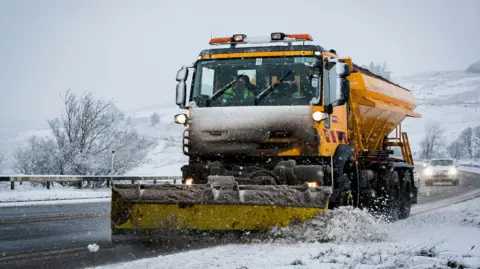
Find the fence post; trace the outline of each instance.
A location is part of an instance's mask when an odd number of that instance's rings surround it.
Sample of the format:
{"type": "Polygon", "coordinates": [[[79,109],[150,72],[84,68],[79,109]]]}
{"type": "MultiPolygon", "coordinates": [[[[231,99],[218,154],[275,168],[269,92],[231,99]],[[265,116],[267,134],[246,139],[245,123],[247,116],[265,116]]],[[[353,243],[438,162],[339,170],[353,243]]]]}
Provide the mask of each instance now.
{"type": "Polygon", "coordinates": [[[11,190],[14,190],[15,184],[15,182],[13,181],[11,181],[11,187],[10,185],[11,190]]]}
{"type": "Polygon", "coordinates": [[[111,180],[113,184],[113,180],[114,166],[114,162],[115,150],[112,150],[111,166],[111,175],[110,179],[107,179],[107,187],[111,187],[110,186],[111,181],[110,183],[111,180]]]}
{"type": "Polygon", "coordinates": [[[47,189],[50,189],[50,181],[47,181],[47,189]]]}

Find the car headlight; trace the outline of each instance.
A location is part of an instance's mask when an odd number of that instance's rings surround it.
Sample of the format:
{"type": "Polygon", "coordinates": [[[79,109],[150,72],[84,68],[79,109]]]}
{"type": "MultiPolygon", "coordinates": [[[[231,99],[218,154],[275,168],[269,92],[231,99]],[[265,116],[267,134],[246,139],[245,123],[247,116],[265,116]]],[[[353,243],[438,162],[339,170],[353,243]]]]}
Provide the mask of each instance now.
{"type": "Polygon", "coordinates": [[[312,113],[312,118],[316,121],[320,121],[324,120],[328,118],[328,114],[327,113],[319,112],[321,111],[316,111],[312,113]]]}
{"type": "Polygon", "coordinates": [[[449,171],[450,176],[451,175],[455,175],[457,173],[457,169],[452,167],[449,171]]]}
{"type": "Polygon", "coordinates": [[[430,176],[434,173],[433,172],[431,168],[428,168],[424,170],[424,174],[428,176],[430,176]]]}

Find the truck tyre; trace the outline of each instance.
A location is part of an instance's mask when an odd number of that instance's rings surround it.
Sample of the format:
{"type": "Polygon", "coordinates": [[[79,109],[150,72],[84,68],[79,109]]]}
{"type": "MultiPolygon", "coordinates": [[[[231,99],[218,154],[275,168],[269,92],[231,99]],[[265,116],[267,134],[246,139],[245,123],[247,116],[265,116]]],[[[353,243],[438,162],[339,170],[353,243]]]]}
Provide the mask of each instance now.
{"type": "Polygon", "coordinates": [[[400,198],[399,209],[399,219],[403,219],[407,218],[410,214],[412,202],[412,180],[412,174],[410,170],[408,170],[404,173],[403,180],[403,185],[401,194],[400,198]]]}
{"type": "Polygon", "coordinates": [[[355,180],[356,178],[355,166],[352,161],[347,161],[344,166],[343,173],[339,176],[338,180],[339,184],[339,188],[334,191],[329,202],[329,209],[333,209],[340,206],[346,206],[350,205],[355,207],[357,204],[357,192],[351,188],[356,186],[356,184],[352,184],[352,180],[355,180]]]}
{"type": "Polygon", "coordinates": [[[386,196],[384,198],[386,202],[385,213],[386,218],[391,221],[395,221],[399,219],[400,213],[400,199],[402,191],[401,190],[400,179],[398,171],[393,171],[388,185],[387,187],[387,191],[385,192],[386,196]]]}

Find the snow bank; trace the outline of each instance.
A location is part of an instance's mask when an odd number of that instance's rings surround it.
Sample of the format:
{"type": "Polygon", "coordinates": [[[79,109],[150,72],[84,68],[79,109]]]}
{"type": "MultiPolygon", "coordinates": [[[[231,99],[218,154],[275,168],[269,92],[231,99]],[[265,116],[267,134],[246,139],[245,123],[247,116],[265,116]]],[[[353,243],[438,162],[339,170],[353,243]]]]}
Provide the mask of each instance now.
{"type": "Polygon", "coordinates": [[[348,242],[352,242],[356,243],[360,242],[385,241],[387,234],[384,225],[376,221],[374,217],[364,210],[356,209],[349,207],[342,207],[337,210],[324,212],[319,214],[316,219],[299,224],[293,225],[277,230],[273,230],[272,233],[275,238],[280,238],[292,241],[315,242],[334,242],[339,243],[348,242]]]}
{"type": "Polygon", "coordinates": [[[457,268],[461,265],[465,267],[474,268],[480,267],[480,248],[473,247],[480,242],[480,229],[471,220],[480,217],[480,198],[453,205],[426,213],[414,215],[405,220],[384,224],[378,223],[365,212],[344,208],[330,214],[331,220],[320,218],[301,228],[292,227],[287,234],[293,235],[293,239],[310,237],[334,239],[327,243],[322,243],[315,240],[301,240],[297,242],[277,240],[273,242],[242,245],[229,245],[189,251],[130,262],[98,267],[105,269],[149,268],[241,268],[245,269],[262,268],[361,268],[365,269],[382,268],[457,268]],[[326,229],[326,232],[319,232],[318,229],[326,229]]]}
{"type": "Polygon", "coordinates": [[[471,167],[465,166],[461,166],[457,168],[459,169],[458,170],[471,173],[475,173],[480,174],[480,167],[471,167]]]}

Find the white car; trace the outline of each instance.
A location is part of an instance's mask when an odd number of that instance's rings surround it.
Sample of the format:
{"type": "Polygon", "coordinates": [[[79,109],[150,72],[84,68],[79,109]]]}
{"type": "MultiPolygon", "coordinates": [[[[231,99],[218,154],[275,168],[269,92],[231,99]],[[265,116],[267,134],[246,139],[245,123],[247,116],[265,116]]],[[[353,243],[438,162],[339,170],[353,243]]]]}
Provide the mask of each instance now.
{"type": "Polygon", "coordinates": [[[433,159],[429,161],[427,166],[423,170],[422,175],[425,181],[425,185],[430,186],[435,182],[450,182],[454,185],[458,185],[459,181],[459,175],[458,171],[457,166],[454,160],[446,158],[447,159],[433,159]]]}

